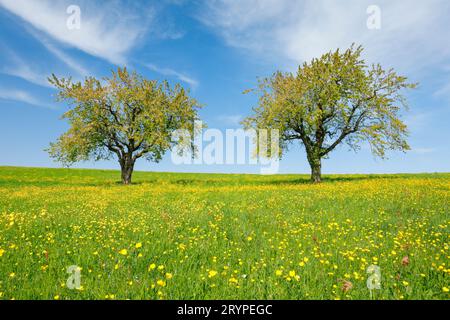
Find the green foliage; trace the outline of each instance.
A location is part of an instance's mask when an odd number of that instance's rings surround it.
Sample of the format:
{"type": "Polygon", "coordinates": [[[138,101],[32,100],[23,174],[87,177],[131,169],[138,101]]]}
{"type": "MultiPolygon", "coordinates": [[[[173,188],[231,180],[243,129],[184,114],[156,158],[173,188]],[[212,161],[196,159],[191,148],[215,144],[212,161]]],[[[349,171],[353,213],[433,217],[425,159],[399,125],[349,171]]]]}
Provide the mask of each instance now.
{"type": "Polygon", "coordinates": [[[361,57],[362,47],[352,46],[344,52],[338,50],[325,54],[320,58],[299,66],[297,74],[277,72],[270,77],[261,80],[256,91],[260,95],[259,104],[254,110],[254,114],[243,121],[244,127],[258,129],[280,129],[281,145],[280,154],[295,140],[300,141],[305,147],[310,163],[317,161],[326,156],[340,144],[344,142],[354,149],[358,149],[362,141],[368,141],[374,154],[381,157],[386,157],[386,150],[408,150],[407,135],[407,127],[400,119],[402,108],[407,107],[405,98],[402,94],[402,89],[415,88],[416,84],[407,83],[407,78],[396,74],[393,69],[385,70],[379,65],[367,66],[361,57]]]}
{"type": "MultiPolygon", "coordinates": [[[[172,133],[178,129],[193,131],[194,120],[198,119],[197,110],[200,107],[196,100],[189,97],[189,93],[178,84],[171,88],[167,81],[160,83],[154,80],[148,80],[134,72],[130,73],[125,69],[120,69],[116,72],[112,72],[112,76],[101,81],[93,77],[86,78],[83,83],[79,82],[73,83],[71,79],[58,79],[54,74],[49,80],[59,91],[57,97],[58,101],[69,101],[71,108],[62,116],[70,123],[70,129],[59,138],[56,143],[52,143],[48,151],[52,157],[66,165],[70,165],[76,162],[91,159],[97,160],[104,159],[110,159],[112,155],[116,155],[119,159],[126,159],[133,164],[139,158],[144,157],[148,160],[158,162],[166,151],[172,148],[176,142],[172,138],[172,133]]],[[[189,145],[190,141],[181,140],[177,142],[189,145]]]]}

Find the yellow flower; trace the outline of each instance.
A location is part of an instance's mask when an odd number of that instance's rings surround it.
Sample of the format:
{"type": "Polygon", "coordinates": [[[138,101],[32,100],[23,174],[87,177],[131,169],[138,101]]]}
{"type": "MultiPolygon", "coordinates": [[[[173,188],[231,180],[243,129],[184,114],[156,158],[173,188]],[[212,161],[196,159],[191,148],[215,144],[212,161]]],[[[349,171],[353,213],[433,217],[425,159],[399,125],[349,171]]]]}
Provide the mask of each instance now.
{"type": "Polygon", "coordinates": [[[281,271],[283,270],[276,270],[275,274],[278,276],[281,276],[283,272],[281,271]]]}
{"type": "Polygon", "coordinates": [[[215,277],[218,273],[218,272],[214,270],[210,270],[208,274],[209,279],[210,278],[215,277]]]}
{"type": "Polygon", "coordinates": [[[295,277],[296,273],[294,270],[290,270],[292,271],[289,271],[289,276],[291,277],[295,277]]]}
{"type": "Polygon", "coordinates": [[[304,267],[305,265],[305,264],[302,260],[299,264],[300,267],[304,267]]]}
{"type": "Polygon", "coordinates": [[[160,271],[164,269],[164,266],[163,265],[159,265],[158,267],[158,271],[159,269],[160,271]]]}
{"type": "Polygon", "coordinates": [[[149,271],[154,270],[156,267],[157,266],[153,263],[149,265],[148,270],[149,271]]]}
{"type": "Polygon", "coordinates": [[[13,278],[17,275],[13,272],[9,274],[9,277],[13,278]]]}
{"type": "Polygon", "coordinates": [[[0,249],[0,257],[2,257],[5,252],[5,250],[4,249],[0,249]]]}
{"type": "Polygon", "coordinates": [[[158,285],[162,287],[165,287],[166,286],[166,282],[162,280],[158,280],[157,282],[157,286],[158,285]]]}
{"type": "Polygon", "coordinates": [[[252,241],[253,238],[250,236],[248,236],[247,239],[247,241],[252,241]]]}
{"type": "Polygon", "coordinates": [[[444,287],[443,286],[442,291],[447,293],[448,291],[449,293],[450,289],[448,287],[444,287]]]}
{"type": "Polygon", "coordinates": [[[172,279],[173,276],[172,273],[166,273],[165,277],[166,275],[166,279],[172,279]]]}
{"type": "Polygon", "coordinates": [[[127,249],[123,249],[119,251],[119,254],[124,255],[124,256],[128,254],[128,253],[127,249]]]}
{"type": "Polygon", "coordinates": [[[136,243],[135,248],[138,249],[142,247],[142,243],[141,242],[137,242],[139,243],[136,243]]]}
{"type": "Polygon", "coordinates": [[[55,295],[54,298],[54,300],[59,300],[60,298],[60,296],[59,295],[55,295]]]}
{"type": "Polygon", "coordinates": [[[406,281],[404,281],[402,282],[404,286],[408,286],[410,284],[406,281]]]}
{"type": "Polygon", "coordinates": [[[229,279],[230,284],[231,283],[237,284],[238,282],[238,280],[236,278],[232,277],[229,279]]]}

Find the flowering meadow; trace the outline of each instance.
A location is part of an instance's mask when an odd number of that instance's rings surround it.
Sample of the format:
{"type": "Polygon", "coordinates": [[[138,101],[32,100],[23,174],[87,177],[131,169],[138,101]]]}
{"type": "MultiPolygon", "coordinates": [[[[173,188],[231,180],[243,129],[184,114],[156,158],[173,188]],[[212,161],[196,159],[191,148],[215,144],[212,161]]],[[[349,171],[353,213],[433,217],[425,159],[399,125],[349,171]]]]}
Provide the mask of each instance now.
{"type": "Polygon", "coordinates": [[[306,299],[450,299],[449,237],[450,215],[450,174],[386,175],[327,175],[322,184],[309,184],[309,177],[298,175],[278,175],[274,176],[156,173],[135,172],[133,186],[123,186],[118,182],[119,172],[69,169],[39,169],[2,167],[0,171],[0,299],[306,299]],[[75,288],[69,286],[70,266],[75,266],[80,282],[75,288]],[[368,279],[374,275],[378,269],[377,286],[368,287],[368,279]]]}

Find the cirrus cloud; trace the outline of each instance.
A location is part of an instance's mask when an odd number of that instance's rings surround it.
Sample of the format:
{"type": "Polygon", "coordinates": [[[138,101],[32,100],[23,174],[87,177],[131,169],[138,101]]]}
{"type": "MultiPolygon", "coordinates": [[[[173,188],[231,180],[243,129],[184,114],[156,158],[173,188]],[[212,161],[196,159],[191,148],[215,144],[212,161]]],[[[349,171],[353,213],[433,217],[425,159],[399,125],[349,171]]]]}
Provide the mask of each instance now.
{"type": "Polygon", "coordinates": [[[19,17],[24,21],[55,40],[78,49],[92,55],[106,60],[114,64],[126,64],[126,55],[137,43],[138,39],[145,33],[153,18],[153,12],[151,7],[142,7],[138,10],[120,5],[117,1],[100,4],[89,1],[78,1],[81,12],[81,23],[79,29],[68,29],[67,20],[70,15],[65,11],[72,3],[68,1],[57,1],[43,0],[39,1],[21,0],[0,0],[0,6],[19,17]]]}
{"type": "Polygon", "coordinates": [[[218,0],[203,2],[207,9],[198,13],[199,20],[222,36],[229,45],[249,50],[278,59],[282,57],[294,65],[311,59],[336,48],[346,48],[352,43],[362,44],[366,48],[365,55],[370,62],[379,62],[408,72],[419,71],[441,62],[450,56],[450,42],[446,41],[449,26],[448,13],[450,9],[450,2],[445,0],[398,0],[394,1],[382,0],[375,2],[381,11],[381,29],[375,30],[367,28],[367,8],[375,3],[370,0],[354,0],[338,1],[316,0],[293,1],[289,0],[218,0]]]}

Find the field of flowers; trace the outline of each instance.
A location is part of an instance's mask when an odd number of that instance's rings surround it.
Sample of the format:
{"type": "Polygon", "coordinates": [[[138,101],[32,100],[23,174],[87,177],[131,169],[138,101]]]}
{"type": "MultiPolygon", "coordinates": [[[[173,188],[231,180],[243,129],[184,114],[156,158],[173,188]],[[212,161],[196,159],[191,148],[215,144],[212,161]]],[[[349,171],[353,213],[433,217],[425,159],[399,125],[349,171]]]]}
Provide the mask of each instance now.
{"type": "Polygon", "coordinates": [[[0,299],[423,299],[449,299],[450,174],[328,176],[321,185],[309,185],[307,176],[289,175],[266,176],[158,173],[135,172],[134,185],[126,187],[117,183],[119,173],[114,171],[14,168],[0,168],[0,299]],[[76,288],[69,287],[71,274],[66,272],[73,265],[82,277],[76,288]],[[380,288],[368,289],[367,279],[374,275],[378,265],[380,274],[380,288]]]}

